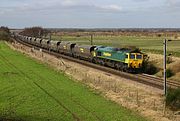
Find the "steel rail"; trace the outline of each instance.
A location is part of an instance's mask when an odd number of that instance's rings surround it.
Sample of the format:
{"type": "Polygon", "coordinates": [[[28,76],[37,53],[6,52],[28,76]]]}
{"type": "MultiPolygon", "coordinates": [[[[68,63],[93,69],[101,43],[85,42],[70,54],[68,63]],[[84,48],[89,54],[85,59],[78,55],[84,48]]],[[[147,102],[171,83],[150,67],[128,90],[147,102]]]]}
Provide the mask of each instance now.
{"type": "MultiPolygon", "coordinates": [[[[141,83],[147,85],[160,89],[163,89],[163,79],[161,78],[146,74],[133,74],[122,72],[118,70],[115,70],[115,69],[103,66],[88,62],[88,61],[83,60],[79,60],[79,59],[64,55],[59,53],[44,49],[41,48],[25,42],[20,40],[16,38],[17,39],[13,39],[16,41],[20,43],[29,47],[37,49],[37,50],[42,49],[43,52],[53,55],[59,58],[67,59],[67,60],[75,62],[86,66],[100,70],[106,72],[110,74],[112,74],[128,79],[141,83]]],[[[180,87],[180,83],[170,80],[169,79],[167,84],[168,88],[178,88],[180,87]]]]}

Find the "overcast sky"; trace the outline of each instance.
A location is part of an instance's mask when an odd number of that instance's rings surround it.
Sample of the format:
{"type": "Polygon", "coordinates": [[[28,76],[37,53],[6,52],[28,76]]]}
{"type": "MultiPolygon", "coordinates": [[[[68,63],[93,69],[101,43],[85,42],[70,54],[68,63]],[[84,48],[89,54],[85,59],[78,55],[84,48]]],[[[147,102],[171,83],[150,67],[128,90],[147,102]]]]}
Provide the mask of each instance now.
{"type": "Polygon", "coordinates": [[[38,26],[56,28],[72,28],[70,27],[77,28],[135,28],[133,27],[140,28],[147,28],[151,27],[156,28],[168,27],[173,28],[180,28],[180,0],[0,0],[0,26],[5,26],[17,28],[22,28],[32,26],[38,26]]]}

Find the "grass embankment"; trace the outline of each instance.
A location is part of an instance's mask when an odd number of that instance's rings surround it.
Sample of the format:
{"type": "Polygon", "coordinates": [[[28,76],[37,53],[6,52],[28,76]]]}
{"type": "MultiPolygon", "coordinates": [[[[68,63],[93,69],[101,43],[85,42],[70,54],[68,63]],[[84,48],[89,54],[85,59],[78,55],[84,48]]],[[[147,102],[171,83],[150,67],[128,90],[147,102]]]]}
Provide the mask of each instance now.
{"type": "MultiPolygon", "coordinates": [[[[93,43],[96,45],[102,45],[118,47],[127,46],[136,46],[143,50],[143,51],[148,52],[159,54],[163,54],[163,41],[165,37],[157,37],[143,36],[139,37],[133,36],[100,36],[98,35],[93,37],[93,43]]],[[[52,39],[57,40],[71,41],[76,42],[82,44],[90,44],[90,36],[75,37],[73,36],[57,36],[53,35],[52,38],[52,39]]],[[[180,41],[171,41],[173,42],[168,42],[168,53],[172,53],[174,55],[172,56],[176,56],[180,57],[180,41]]]]}
{"type": "Polygon", "coordinates": [[[54,70],[50,68],[46,65],[38,62],[18,52],[11,50],[4,42],[0,42],[0,105],[0,120],[4,119],[17,120],[33,120],[31,121],[40,120],[54,120],[61,121],[82,120],[93,121],[97,120],[108,121],[116,121],[120,120],[125,121],[132,120],[130,121],[141,120],[146,120],[134,112],[128,110],[106,99],[100,95],[83,85],[72,80],[62,73],[54,70]]]}

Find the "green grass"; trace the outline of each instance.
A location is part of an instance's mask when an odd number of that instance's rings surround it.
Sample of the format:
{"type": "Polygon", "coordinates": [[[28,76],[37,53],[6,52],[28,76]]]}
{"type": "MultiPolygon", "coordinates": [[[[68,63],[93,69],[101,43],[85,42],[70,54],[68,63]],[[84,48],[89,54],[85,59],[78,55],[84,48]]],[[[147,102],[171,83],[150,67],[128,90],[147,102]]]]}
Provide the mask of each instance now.
{"type": "MultiPolygon", "coordinates": [[[[141,36],[135,37],[137,36],[100,36],[98,35],[93,37],[93,43],[96,45],[102,45],[118,47],[129,46],[136,46],[143,50],[145,52],[150,52],[154,53],[163,54],[163,41],[165,37],[161,37],[141,36]]],[[[53,34],[52,39],[56,40],[60,40],[61,39],[65,41],[70,41],[75,42],[81,44],[90,44],[90,36],[74,37],[76,36],[68,36],[66,35],[61,37],[59,36],[54,35],[53,34]]],[[[177,56],[180,57],[180,41],[170,41],[172,42],[168,42],[168,52],[173,54],[173,56],[177,56]]]]}
{"type": "Polygon", "coordinates": [[[64,74],[56,71],[46,65],[32,59],[18,52],[11,50],[4,42],[0,42],[0,120],[5,119],[19,120],[32,121],[43,121],[47,120],[62,121],[67,121],[76,120],[77,118],[81,120],[92,121],[100,120],[105,121],[144,121],[145,119],[137,114],[137,113],[126,109],[113,102],[106,99],[102,96],[94,91],[91,90],[86,86],[71,80],[71,79],[64,74]]]}

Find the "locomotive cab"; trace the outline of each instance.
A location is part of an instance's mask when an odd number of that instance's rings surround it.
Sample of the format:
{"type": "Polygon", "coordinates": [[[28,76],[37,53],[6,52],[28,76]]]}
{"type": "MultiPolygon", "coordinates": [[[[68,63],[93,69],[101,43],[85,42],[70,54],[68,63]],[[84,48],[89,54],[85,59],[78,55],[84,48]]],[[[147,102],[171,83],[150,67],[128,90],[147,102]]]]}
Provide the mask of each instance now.
{"type": "Polygon", "coordinates": [[[125,62],[128,63],[128,67],[131,68],[135,69],[140,68],[142,67],[143,59],[143,54],[141,53],[126,53],[126,57],[125,62]]]}

